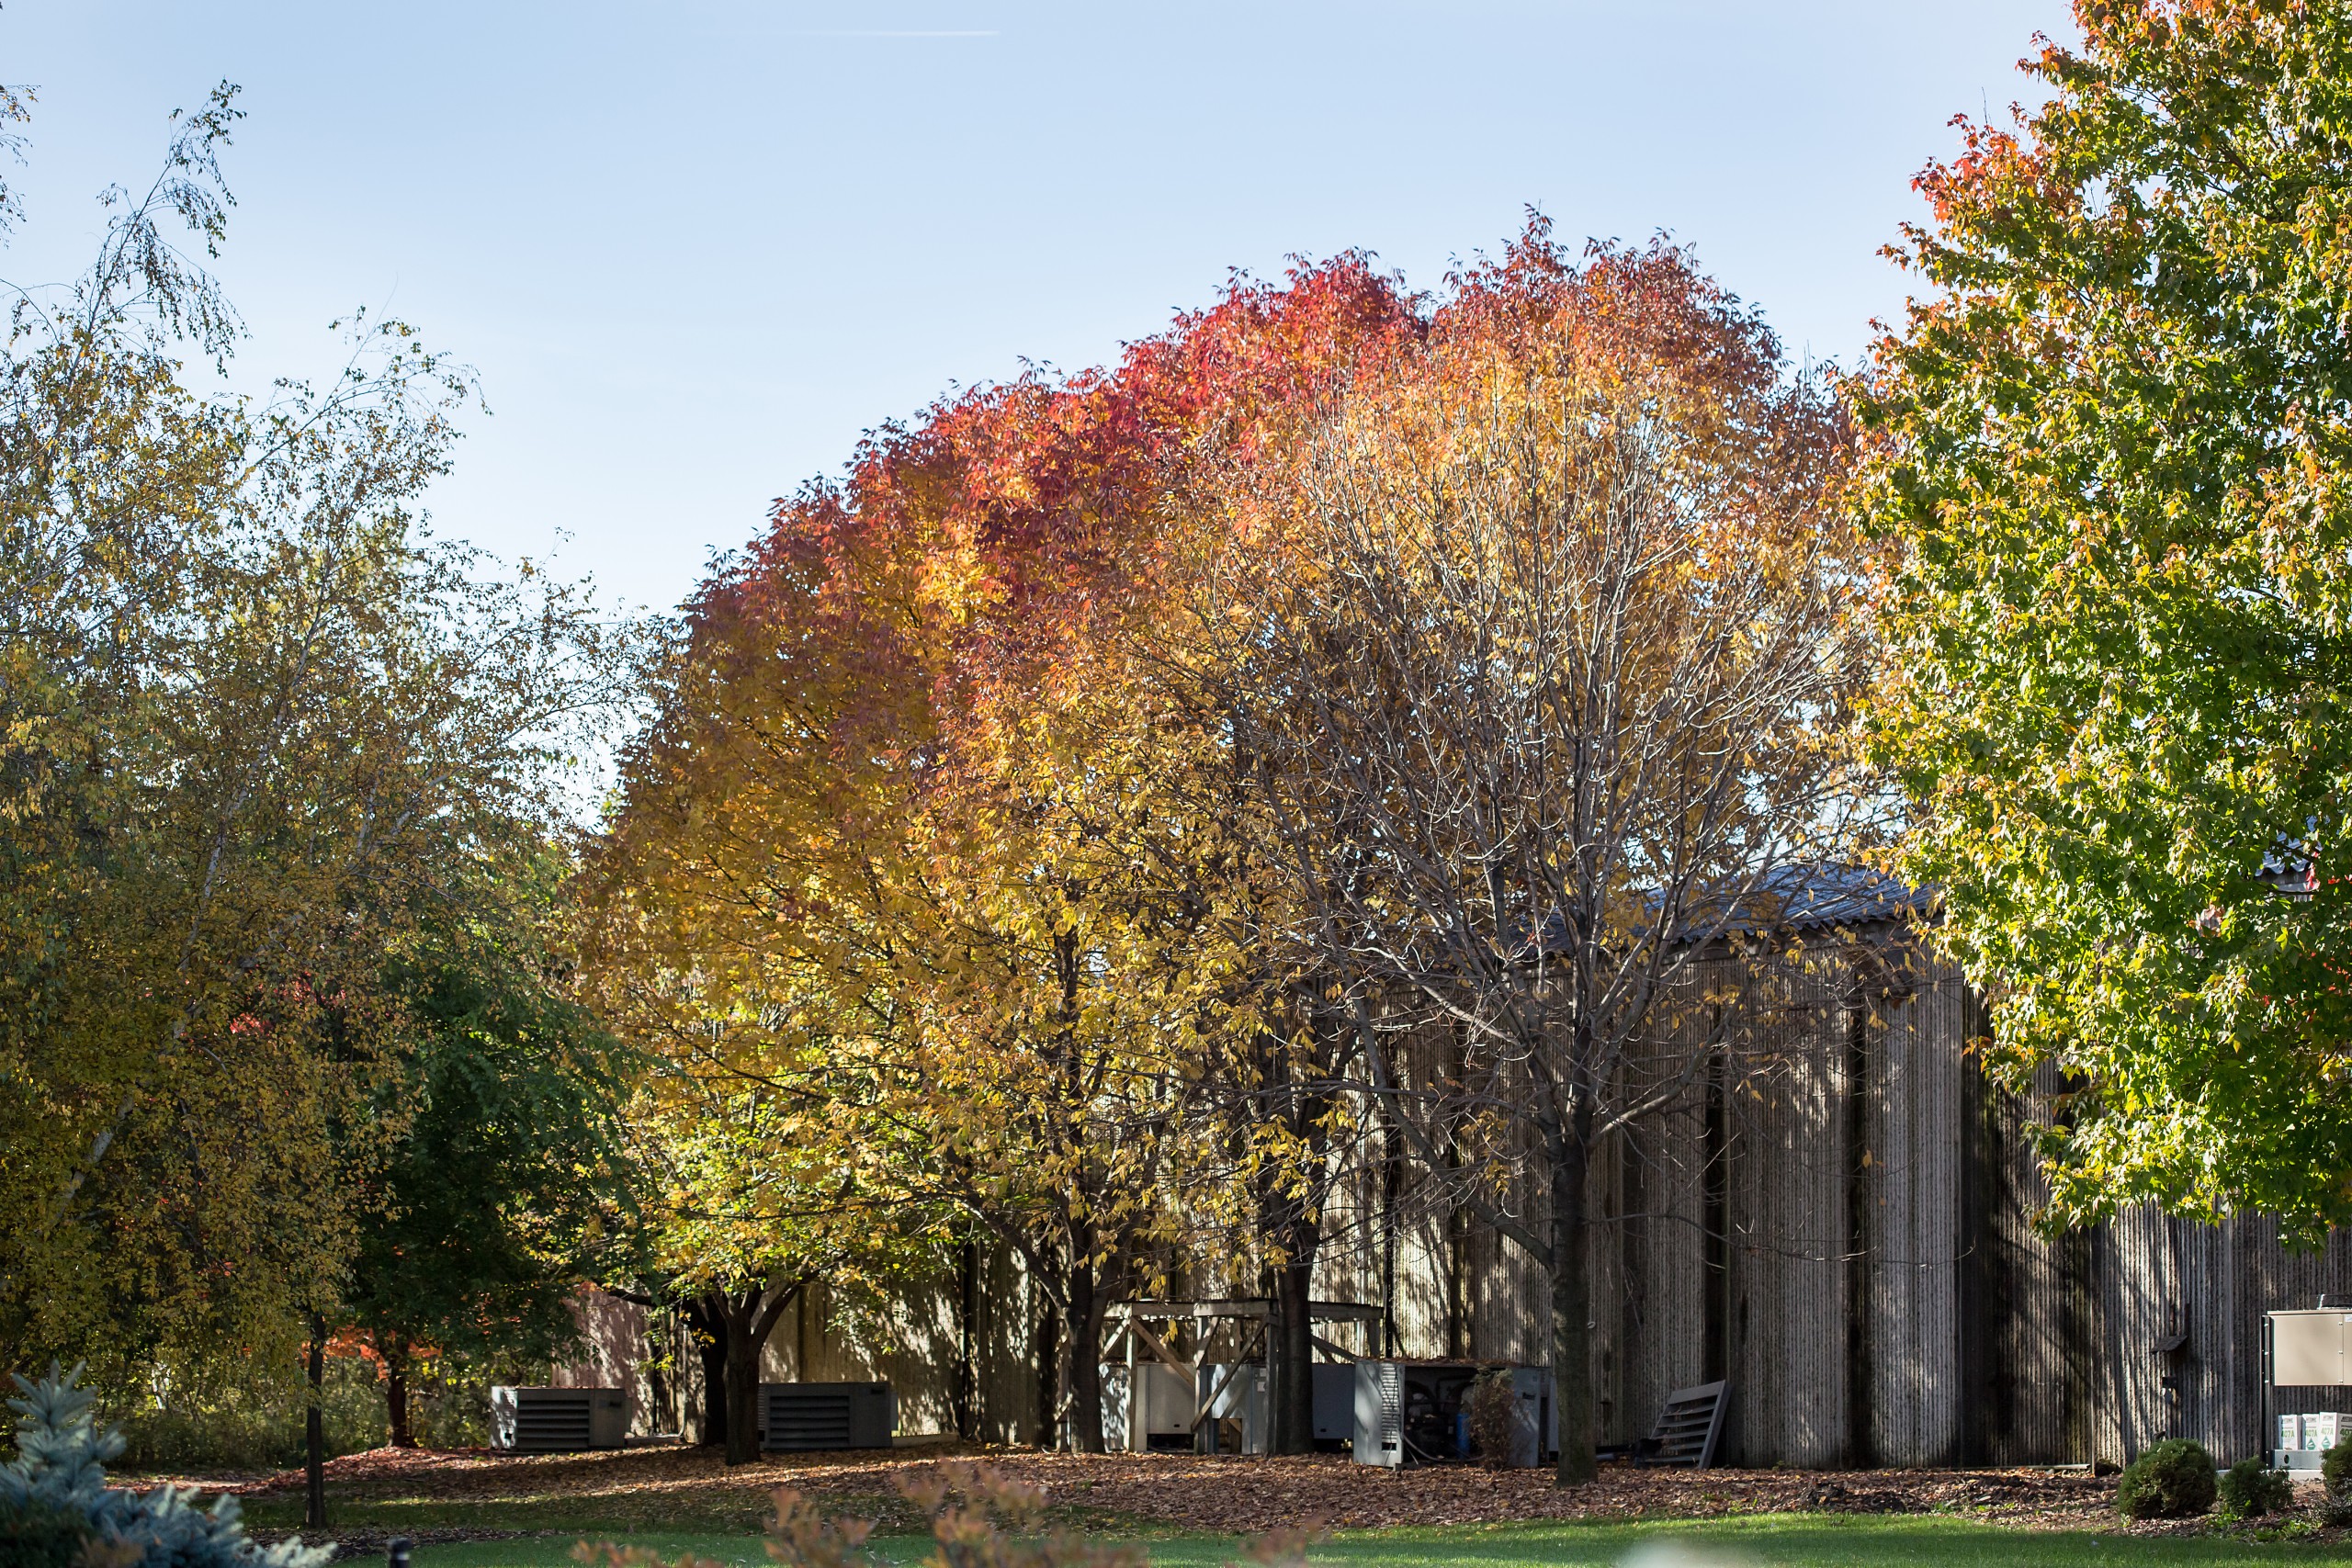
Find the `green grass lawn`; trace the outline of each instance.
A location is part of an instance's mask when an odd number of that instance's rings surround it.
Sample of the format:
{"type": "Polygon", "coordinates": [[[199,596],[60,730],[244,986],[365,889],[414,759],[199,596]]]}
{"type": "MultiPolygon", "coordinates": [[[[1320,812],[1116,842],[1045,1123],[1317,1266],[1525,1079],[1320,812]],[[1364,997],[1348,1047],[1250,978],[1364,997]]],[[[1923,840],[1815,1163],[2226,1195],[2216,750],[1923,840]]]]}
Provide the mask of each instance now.
{"type": "MultiPolygon", "coordinates": [[[[2352,1567],[2352,1545],[2286,1541],[2261,1543],[2228,1538],[2135,1538],[2085,1532],[2029,1531],[1954,1519],[1911,1517],[1777,1515],[1729,1520],[1621,1524],[1544,1523],[1347,1531],[1310,1551],[1309,1563],[1335,1568],[1417,1568],[1425,1564],[1460,1564],[1486,1568],[2189,1568],[2352,1567]]],[[[418,1549],[415,1568],[568,1568],[573,1537],[542,1536],[418,1549]]],[[[767,1564],[757,1536],[649,1533],[618,1539],[675,1555],[687,1551],[730,1564],[767,1564]]],[[[1157,1568],[1216,1568],[1238,1554],[1232,1538],[1175,1535],[1135,1540],[1157,1568]]],[[[927,1539],[906,1537],[877,1541],[883,1554],[901,1563],[918,1561],[930,1550],[927,1539]]]]}

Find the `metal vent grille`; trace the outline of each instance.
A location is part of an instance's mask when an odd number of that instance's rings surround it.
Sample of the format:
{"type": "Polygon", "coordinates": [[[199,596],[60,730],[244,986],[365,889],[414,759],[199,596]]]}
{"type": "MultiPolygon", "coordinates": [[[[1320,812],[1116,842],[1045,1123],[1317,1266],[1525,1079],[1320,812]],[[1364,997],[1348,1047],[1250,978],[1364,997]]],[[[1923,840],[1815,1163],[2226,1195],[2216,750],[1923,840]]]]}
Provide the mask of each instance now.
{"type": "Polygon", "coordinates": [[[1648,1462],[1705,1469],[1713,1466],[1723,1424],[1727,1385],[1720,1382],[1673,1392],[1663,1408],[1651,1438],[1655,1447],[1648,1462]]]}
{"type": "Polygon", "coordinates": [[[592,1396],[589,1390],[550,1389],[525,1389],[517,1399],[513,1449],[519,1452],[553,1452],[583,1450],[591,1448],[592,1396]]]}
{"type": "Polygon", "coordinates": [[[851,1396],[848,1390],[830,1387],[784,1385],[769,1390],[764,1447],[772,1450],[802,1451],[847,1449],[852,1446],[851,1396]]]}
{"type": "Polygon", "coordinates": [[[1381,1364],[1378,1370],[1380,1418],[1379,1438],[1383,1448],[1395,1448],[1401,1439],[1401,1404],[1400,1370],[1393,1361],[1381,1364]]]}

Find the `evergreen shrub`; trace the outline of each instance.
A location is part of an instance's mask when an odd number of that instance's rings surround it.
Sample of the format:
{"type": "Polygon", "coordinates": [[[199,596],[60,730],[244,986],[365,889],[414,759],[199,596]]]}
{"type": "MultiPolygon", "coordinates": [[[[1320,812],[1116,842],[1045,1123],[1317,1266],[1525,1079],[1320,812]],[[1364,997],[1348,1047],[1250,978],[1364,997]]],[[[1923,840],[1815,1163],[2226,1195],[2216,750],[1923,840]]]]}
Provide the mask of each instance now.
{"type": "Polygon", "coordinates": [[[2269,1469],[2262,1459],[2249,1456],[2233,1463],[2219,1477],[2218,1495],[2223,1512],[2233,1518],[2249,1518],[2287,1510],[2291,1506],[2292,1485],[2286,1472],[2269,1469]]]}
{"type": "Polygon", "coordinates": [[[93,1535],[87,1518],[77,1511],[53,1506],[33,1497],[18,1502],[0,1502],[0,1563],[9,1568],[78,1568],[85,1545],[93,1535]]]}
{"type": "Polygon", "coordinates": [[[2213,1506],[2218,1491],[2217,1467],[2210,1452],[2200,1443],[2175,1438],[2154,1444],[2123,1470],[2116,1501],[2120,1513],[2133,1519],[2188,1517],[2204,1513],[2213,1506]]]}

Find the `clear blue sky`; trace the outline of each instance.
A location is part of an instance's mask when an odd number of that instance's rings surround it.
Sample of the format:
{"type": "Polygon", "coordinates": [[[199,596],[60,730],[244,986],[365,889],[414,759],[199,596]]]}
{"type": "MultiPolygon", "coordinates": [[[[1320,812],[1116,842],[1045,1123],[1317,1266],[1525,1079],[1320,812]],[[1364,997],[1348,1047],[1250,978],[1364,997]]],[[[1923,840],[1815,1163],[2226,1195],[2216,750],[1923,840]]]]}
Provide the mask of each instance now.
{"type": "Polygon", "coordinates": [[[558,561],[640,605],[676,602],[708,558],[755,532],[768,499],[843,462],[861,430],[965,383],[1013,374],[1023,357],[1076,369],[1213,297],[1231,267],[1277,275],[1286,257],[1362,246],[1429,288],[1454,258],[1498,245],[1535,205],[1569,238],[1674,232],[1739,294],[1761,303],[1792,350],[1851,361],[1905,288],[1876,252],[1919,207],[1908,177],[1955,143],[1947,120],[2030,91],[2012,68],[2038,28],[2072,37],[2064,0],[1505,4],[1051,5],[972,0],[810,4],[666,0],[631,6],[514,0],[7,1],[0,15],[0,77],[38,86],[25,229],[0,270],[20,283],[75,271],[97,231],[96,189],[152,178],[169,111],[231,78],[248,114],[226,164],[239,203],[220,271],[253,330],[242,376],[331,369],[327,320],[361,302],[404,317],[480,371],[489,403],[431,501],[439,532],[537,555],[568,533],[558,561]]]}

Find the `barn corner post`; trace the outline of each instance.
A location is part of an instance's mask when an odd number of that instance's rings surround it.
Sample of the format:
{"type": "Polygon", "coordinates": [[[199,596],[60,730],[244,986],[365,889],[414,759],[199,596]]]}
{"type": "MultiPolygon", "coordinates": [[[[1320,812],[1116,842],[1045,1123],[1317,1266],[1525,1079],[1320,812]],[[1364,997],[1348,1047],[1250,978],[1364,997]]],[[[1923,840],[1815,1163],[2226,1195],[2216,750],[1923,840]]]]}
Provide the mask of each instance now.
{"type": "Polygon", "coordinates": [[[1567,1126],[1551,1139],[1551,1253],[1554,1385],[1558,1438],[1555,1485],[1566,1487],[1590,1483],[1597,1475],[1594,1389],[1591,1364],[1592,1324],[1588,1243],[1590,1227],[1588,1213],[1592,1122],[1590,1109],[1580,1098],[1567,1126]]]}

